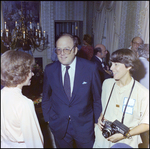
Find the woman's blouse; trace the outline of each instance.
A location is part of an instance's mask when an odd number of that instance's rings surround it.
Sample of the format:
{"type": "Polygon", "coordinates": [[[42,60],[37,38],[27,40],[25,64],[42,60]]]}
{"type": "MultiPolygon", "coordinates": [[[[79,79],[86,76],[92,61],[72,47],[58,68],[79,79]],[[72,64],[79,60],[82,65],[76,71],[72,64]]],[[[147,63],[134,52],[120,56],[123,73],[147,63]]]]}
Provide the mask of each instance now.
{"type": "Polygon", "coordinates": [[[13,147],[26,148],[43,148],[43,137],[37,116],[35,112],[33,101],[29,99],[22,94],[20,89],[16,87],[4,87],[1,91],[1,147],[5,147],[9,148],[13,147]]]}

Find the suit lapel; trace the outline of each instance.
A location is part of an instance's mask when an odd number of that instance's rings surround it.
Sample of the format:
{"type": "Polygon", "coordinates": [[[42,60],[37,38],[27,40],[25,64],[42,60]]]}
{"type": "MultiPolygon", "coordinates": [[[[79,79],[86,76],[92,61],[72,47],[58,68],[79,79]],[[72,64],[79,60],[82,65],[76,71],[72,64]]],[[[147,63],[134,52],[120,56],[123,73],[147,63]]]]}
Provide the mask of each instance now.
{"type": "Polygon", "coordinates": [[[102,70],[103,69],[102,64],[102,63],[95,55],[95,59],[99,64],[98,68],[99,66],[102,70]]]}
{"type": "Polygon", "coordinates": [[[75,96],[79,89],[79,87],[81,84],[83,80],[82,78],[84,77],[83,73],[82,75],[84,66],[83,63],[82,64],[81,59],[77,57],[76,68],[75,72],[74,85],[72,95],[70,102],[72,102],[75,97],[75,96]]]}
{"type": "Polygon", "coordinates": [[[54,72],[54,76],[56,76],[56,81],[57,79],[58,81],[58,82],[60,89],[58,94],[61,94],[62,96],[62,98],[61,99],[68,104],[69,102],[68,98],[64,90],[64,88],[62,82],[62,75],[61,68],[61,64],[58,60],[58,68],[57,66],[54,72]],[[57,74],[58,75],[56,75],[56,74],[57,74]]]}

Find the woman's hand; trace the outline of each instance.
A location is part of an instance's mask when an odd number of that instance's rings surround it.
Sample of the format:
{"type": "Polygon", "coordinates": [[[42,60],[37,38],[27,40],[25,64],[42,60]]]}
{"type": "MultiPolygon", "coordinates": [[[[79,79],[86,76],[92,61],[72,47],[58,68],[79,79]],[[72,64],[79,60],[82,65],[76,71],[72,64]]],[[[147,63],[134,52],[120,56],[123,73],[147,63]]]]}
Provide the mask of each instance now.
{"type": "MultiPolygon", "coordinates": [[[[104,124],[102,120],[103,115],[102,113],[98,119],[98,127],[100,128],[101,132],[104,126],[104,124]]],[[[106,120],[106,119],[103,118],[103,120],[107,121],[106,120]]]]}
{"type": "Polygon", "coordinates": [[[113,142],[111,143],[115,143],[123,139],[125,139],[125,136],[124,135],[120,133],[117,133],[107,138],[107,140],[113,142]]]}

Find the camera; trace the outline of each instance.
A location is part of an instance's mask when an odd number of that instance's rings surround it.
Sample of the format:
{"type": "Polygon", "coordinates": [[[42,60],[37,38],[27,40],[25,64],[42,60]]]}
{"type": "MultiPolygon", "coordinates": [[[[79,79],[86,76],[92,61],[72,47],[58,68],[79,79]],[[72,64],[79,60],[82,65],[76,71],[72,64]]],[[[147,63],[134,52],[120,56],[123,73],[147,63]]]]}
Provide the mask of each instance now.
{"type": "Polygon", "coordinates": [[[104,126],[102,130],[102,135],[106,138],[107,138],[112,135],[116,133],[120,133],[124,135],[125,137],[129,130],[129,128],[117,120],[113,121],[115,122],[106,121],[102,121],[104,122],[104,126]]]}

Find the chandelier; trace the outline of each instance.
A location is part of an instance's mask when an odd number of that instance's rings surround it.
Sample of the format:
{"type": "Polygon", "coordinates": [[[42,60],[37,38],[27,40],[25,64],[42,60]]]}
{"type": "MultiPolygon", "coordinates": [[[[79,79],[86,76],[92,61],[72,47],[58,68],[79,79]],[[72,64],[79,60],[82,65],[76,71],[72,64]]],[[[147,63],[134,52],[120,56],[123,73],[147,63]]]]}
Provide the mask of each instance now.
{"type": "Polygon", "coordinates": [[[16,50],[21,49],[25,51],[29,51],[30,49],[33,53],[36,50],[40,52],[41,52],[46,49],[49,48],[48,43],[48,36],[46,32],[44,30],[42,33],[42,29],[39,24],[38,22],[35,30],[35,27],[33,30],[32,22],[30,22],[29,26],[25,25],[25,23],[27,24],[26,20],[25,19],[23,13],[22,8],[21,6],[21,11],[19,11],[19,14],[21,19],[19,20],[20,22],[19,24],[16,20],[15,23],[15,27],[12,32],[7,29],[7,26],[5,21],[4,24],[4,30],[1,30],[1,44],[7,48],[7,49],[16,50]]]}

